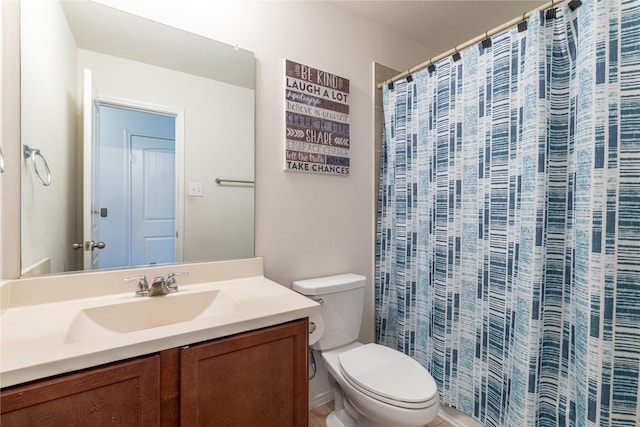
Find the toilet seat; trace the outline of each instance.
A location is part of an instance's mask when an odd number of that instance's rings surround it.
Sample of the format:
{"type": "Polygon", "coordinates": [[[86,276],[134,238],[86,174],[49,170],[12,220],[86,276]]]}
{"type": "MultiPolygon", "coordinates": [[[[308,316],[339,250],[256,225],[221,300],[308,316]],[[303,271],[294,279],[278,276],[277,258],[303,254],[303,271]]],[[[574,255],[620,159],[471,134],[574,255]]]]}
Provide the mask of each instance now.
{"type": "Polygon", "coordinates": [[[355,388],[372,398],[398,407],[410,409],[423,409],[438,403],[437,388],[435,382],[429,373],[415,360],[404,354],[384,346],[376,344],[366,344],[339,354],[340,370],[346,380],[355,388]]]}

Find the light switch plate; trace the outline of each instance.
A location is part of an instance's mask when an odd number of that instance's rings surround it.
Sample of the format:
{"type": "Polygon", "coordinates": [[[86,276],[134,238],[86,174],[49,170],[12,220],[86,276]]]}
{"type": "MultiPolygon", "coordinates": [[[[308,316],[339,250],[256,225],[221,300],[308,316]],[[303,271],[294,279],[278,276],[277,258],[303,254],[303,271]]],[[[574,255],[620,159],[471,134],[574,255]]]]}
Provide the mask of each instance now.
{"type": "Polygon", "coordinates": [[[190,182],[188,185],[188,196],[197,197],[203,197],[203,190],[204,184],[202,183],[194,182],[190,182]]]}

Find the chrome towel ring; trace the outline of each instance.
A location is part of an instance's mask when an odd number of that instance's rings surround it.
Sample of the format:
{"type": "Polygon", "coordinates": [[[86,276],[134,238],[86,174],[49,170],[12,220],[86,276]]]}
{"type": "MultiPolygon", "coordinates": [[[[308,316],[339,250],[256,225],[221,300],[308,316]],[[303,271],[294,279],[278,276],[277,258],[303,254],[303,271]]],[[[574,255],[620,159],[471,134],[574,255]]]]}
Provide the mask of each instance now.
{"type": "Polygon", "coordinates": [[[0,173],[4,173],[5,169],[5,164],[4,155],[1,146],[0,147],[0,173]]]}
{"type": "Polygon", "coordinates": [[[48,187],[51,183],[51,174],[50,169],[46,160],[41,153],[39,149],[30,148],[28,145],[23,145],[24,158],[27,159],[30,157],[32,158],[33,166],[36,175],[41,184],[48,187]],[[35,158],[39,158],[42,165],[44,169],[44,178],[38,167],[38,163],[35,158]]]}

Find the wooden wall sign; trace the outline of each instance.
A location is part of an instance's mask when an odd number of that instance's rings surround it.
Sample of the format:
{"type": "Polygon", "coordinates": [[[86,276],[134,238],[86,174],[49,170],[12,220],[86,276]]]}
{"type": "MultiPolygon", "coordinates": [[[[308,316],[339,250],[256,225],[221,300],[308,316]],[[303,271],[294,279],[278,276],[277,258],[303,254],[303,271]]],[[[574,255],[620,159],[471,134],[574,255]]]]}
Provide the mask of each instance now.
{"type": "Polygon", "coordinates": [[[349,127],[349,80],[324,71],[285,59],[285,127],[286,137],[284,153],[284,167],[286,171],[327,174],[345,176],[349,175],[350,165],[349,150],[350,146],[349,127]]]}

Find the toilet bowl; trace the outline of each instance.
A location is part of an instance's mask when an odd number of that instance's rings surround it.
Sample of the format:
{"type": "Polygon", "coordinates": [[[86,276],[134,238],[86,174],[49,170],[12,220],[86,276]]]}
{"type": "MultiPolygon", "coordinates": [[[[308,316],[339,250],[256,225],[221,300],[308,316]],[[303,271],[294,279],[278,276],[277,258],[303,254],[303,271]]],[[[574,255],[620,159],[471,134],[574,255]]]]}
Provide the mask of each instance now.
{"type": "Polygon", "coordinates": [[[414,360],[404,354],[377,344],[363,344],[356,342],[336,349],[322,352],[322,358],[328,371],[340,387],[344,398],[357,412],[357,422],[351,425],[349,421],[333,424],[327,423],[327,427],[376,426],[412,427],[425,425],[437,417],[439,405],[436,383],[426,370],[414,360]]]}
{"type": "Polygon", "coordinates": [[[312,347],[321,351],[321,357],[330,375],[330,382],[334,395],[335,409],[327,419],[327,427],[424,427],[437,416],[439,409],[439,398],[435,382],[427,370],[416,361],[403,353],[377,344],[363,344],[357,341],[361,321],[366,279],[353,273],[335,276],[297,281],[293,285],[293,289],[321,303],[324,332],[312,347]]]}

